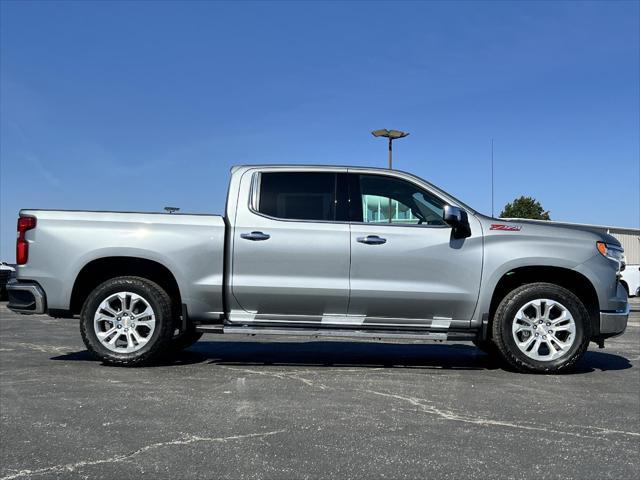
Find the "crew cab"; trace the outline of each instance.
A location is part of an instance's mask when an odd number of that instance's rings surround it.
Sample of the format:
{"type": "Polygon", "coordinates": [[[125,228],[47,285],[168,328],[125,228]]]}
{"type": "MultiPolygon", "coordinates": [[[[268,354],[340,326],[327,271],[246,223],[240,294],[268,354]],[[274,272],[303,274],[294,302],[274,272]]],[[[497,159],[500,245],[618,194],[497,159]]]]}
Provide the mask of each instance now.
{"type": "Polygon", "coordinates": [[[624,254],[619,242],[608,234],[523,220],[506,220],[487,217],[431,184],[411,174],[395,170],[356,167],[271,165],[233,167],[224,216],[210,215],[39,210],[22,210],[18,220],[17,279],[8,285],[9,308],[16,312],[68,318],[79,316],[81,334],[89,351],[107,364],[139,365],[193,344],[204,332],[223,334],[331,336],[381,339],[468,340],[520,371],[555,372],[573,368],[592,341],[603,347],[605,339],[624,332],[629,312],[626,292],[620,282],[624,254]]]}

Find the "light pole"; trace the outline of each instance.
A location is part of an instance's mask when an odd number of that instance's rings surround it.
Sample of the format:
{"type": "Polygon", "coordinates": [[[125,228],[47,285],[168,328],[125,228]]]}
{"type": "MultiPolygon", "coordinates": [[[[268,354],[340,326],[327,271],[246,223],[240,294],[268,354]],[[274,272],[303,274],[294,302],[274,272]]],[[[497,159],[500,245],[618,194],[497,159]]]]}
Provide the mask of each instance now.
{"type": "Polygon", "coordinates": [[[379,129],[371,132],[373,136],[378,137],[384,137],[388,138],[388,155],[389,169],[392,170],[392,141],[396,139],[402,138],[407,136],[410,134],[401,131],[395,130],[379,129]]]}

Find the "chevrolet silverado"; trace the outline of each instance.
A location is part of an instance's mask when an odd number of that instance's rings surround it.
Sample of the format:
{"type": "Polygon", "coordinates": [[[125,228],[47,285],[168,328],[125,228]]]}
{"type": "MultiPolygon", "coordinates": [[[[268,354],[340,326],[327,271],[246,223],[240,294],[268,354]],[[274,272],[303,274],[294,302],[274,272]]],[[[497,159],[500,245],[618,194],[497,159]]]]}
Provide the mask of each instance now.
{"type": "Polygon", "coordinates": [[[570,369],[583,356],[591,340],[602,347],[606,339],[624,332],[630,308],[619,276],[624,267],[622,246],[613,236],[598,232],[517,219],[488,218],[428,182],[402,171],[357,167],[269,165],[233,167],[224,216],[212,215],[36,210],[21,210],[18,221],[16,279],[8,285],[9,308],[16,312],[67,318],[79,316],[81,334],[88,350],[107,364],[140,365],[195,343],[203,333],[352,337],[377,339],[467,340],[519,371],[556,372],[570,369]]]}

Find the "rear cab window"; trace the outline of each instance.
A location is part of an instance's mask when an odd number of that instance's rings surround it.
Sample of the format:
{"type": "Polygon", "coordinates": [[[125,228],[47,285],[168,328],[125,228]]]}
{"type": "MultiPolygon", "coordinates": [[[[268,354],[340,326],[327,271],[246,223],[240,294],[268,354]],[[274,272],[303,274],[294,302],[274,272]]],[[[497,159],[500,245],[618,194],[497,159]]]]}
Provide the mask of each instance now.
{"type": "Polygon", "coordinates": [[[334,172],[262,172],[259,176],[259,189],[257,211],[262,214],[279,219],[309,221],[335,221],[337,210],[337,190],[338,174],[334,172]]]}

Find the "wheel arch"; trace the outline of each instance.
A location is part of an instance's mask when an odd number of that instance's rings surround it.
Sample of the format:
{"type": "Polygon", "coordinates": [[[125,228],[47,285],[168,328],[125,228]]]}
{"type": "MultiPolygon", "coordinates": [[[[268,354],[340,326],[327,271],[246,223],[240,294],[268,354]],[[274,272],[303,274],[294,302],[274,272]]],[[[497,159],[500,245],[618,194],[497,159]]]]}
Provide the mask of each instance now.
{"type": "Polygon", "coordinates": [[[117,256],[109,256],[95,259],[85,264],[76,277],[71,294],[69,307],[70,313],[75,314],[79,313],[88,295],[99,285],[109,279],[121,276],[136,276],[148,279],[156,283],[165,290],[171,299],[173,308],[180,312],[182,302],[180,288],[175,277],[169,268],[157,261],[139,257],[117,256]]]}
{"type": "Polygon", "coordinates": [[[599,331],[599,306],[597,293],[595,287],[587,277],[577,271],[563,267],[551,266],[524,266],[510,269],[499,279],[493,291],[489,307],[488,317],[489,329],[499,304],[509,292],[522,285],[538,282],[548,282],[566,288],[576,295],[584,305],[589,314],[593,333],[599,331]]]}

